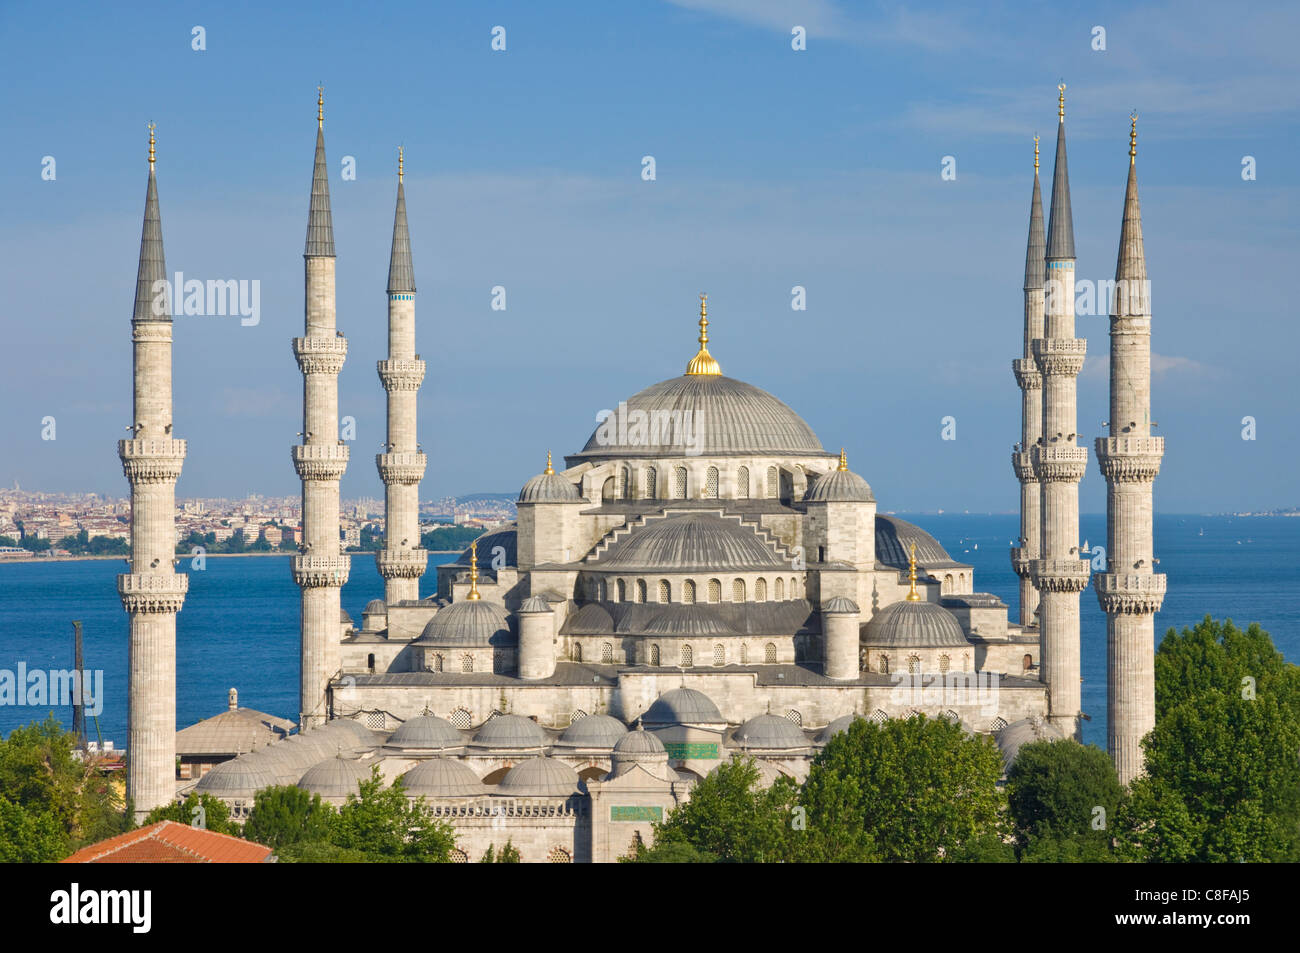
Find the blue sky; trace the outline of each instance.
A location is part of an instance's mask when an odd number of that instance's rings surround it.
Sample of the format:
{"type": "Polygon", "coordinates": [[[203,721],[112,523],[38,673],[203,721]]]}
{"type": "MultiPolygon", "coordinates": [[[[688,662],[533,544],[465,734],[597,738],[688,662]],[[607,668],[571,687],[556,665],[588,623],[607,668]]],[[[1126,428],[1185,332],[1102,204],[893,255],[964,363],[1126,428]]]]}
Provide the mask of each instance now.
{"type": "MultiPolygon", "coordinates": [[[[386,350],[386,279],[398,143],[404,143],[417,295],[418,349],[430,365],[420,402],[422,444],[431,457],[421,496],[516,489],[543,465],[545,452],[579,450],[600,410],[658,380],[678,375],[693,352],[698,292],[710,293],[711,348],[726,373],[779,395],[871,483],[884,510],[1014,511],[1018,498],[1008,454],[1019,433],[1019,396],[1009,366],[1021,347],[1023,262],[1035,131],[1044,135],[1044,180],[1050,178],[1058,80],[1065,78],[1079,278],[1113,278],[1127,164],[1128,111],[1140,110],[1139,174],[1154,307],[1154,417],[1168,444],[1155,502],[1168,513],[1298,505],[1295,352],[1300,340],[1286,293],[1297,255],[1297,12],[1283,5],[1134,4],[940,6],[751,0],[637,3],[346,4],[146,3],[111,11],[100,4],[0,5],[0,70],[7,149],[0,150],[5,367],[0,379],[0,483],[126,494],[114,447],[131,418],[130,320],[146,175],[146,120],[158,122],[158,171],[168,268],[191,277],[260,280],[261,323],[249,328],[230,316],[176,320],[176,433],[190,441],[179,495],[296,494],[289,449],[301,427],[301,382],[288,341],[302,330],[302,250],[313,153],[316,83],[323,80],[338,268],[338,324],[351,340],[340,400],[358,430],[343,495],[382,495],[372,458],[383,439],[384,396],[373,367],[386,350]],[[792,286],[807,288],[808,311],[790,310],[792,286]],[[507,288],[507,311],[489,309],[494,285],[507,288]],[[790,49],[793,25],[807,27],[807,50],[790,49]],[[657,181],[641,180],[643,155],[656,157],[657,181]],[[506,27],[507,51],[489,49],[495,25],[506,27]],[[957,417],[957,440],[940,440],[945,415],[957,417]],[[1257,440],[1241,440],[1243,416],[1257,418],[1257,440]],[[44,416],[57,418],[57,440],[40,439],[44,416]],[[956,157],[957,179],[940,179],[943,156],[956,157]],[[206,51],[190,49],[195,24],[206,30],[206,51]],[[1242,181],[1245,155],[1256,157],[1257,180],[1242,181]],[[56,180],[41,179],[43,156],[56,158],[56,180]],[[343,157],[355,157],[356,181],[340,178],[343,157]],[[1106,28],[1106,51],[1093,51],[1093,26],[1106,28]]],[[[1079,317],[1090,355],[1080,385],[1079,432],[1095,437],[1107,415],[1107,319],[1079,317]]],[[[1085,511],[1104,509],[1105,485],[1093,463],[1080,491],[1085,511]]]]}

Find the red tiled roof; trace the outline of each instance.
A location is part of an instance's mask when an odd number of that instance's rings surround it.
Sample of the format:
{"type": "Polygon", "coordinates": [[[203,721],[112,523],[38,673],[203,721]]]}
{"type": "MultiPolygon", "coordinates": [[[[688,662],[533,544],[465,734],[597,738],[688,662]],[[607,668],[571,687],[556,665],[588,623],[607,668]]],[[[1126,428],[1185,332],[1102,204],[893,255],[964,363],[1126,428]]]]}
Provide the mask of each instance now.
{"type": "Polygon", "coordinates": [[[167,820],[87,846],[64,859],[61,863],[257,863],[269,861],[273,853],[270,848],[253,842],[167,820]]]}

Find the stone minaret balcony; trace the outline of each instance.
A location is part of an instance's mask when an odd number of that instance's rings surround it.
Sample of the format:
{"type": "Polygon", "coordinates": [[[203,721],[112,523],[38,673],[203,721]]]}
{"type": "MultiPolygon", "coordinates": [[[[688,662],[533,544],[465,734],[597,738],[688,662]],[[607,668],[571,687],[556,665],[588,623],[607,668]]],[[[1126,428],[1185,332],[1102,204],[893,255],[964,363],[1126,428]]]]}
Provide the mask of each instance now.
{"type": "Polygon", "coordinates": [[[1106,614],[1151,615],[1160,610],[1167,587],[1167,579],[1164,574],[1140,573],[1113,573],[1098,573],[1095,577],[1096,590],[1101,607],[1106,614]]]}
{"type": "Polygon", "coordinates": [[[1033,341],[1034,360],[1043,376],[1062,376],[1077,377],[1082,369],[1086,356],[1087,340],[1082,338],[1044,338],[1033,341]]]}
{"type": "Polygon", "coordinates": [[[335,444],[308,444],[291,446],[291,454],[299,479],[306,481],[339,481],[347,467],[350,456],[350,448],[342,442],[335,444]]]}
{"type": "Polygon", "coordinates": [[[393,578],[418,579],[423,575],[427,567],[428,552],[420,547],[410,549],[383,549],[375,552],[376,563],[379,573],[385,579],[393,578]]]}
{"type": "Polygon", "coordinates": [[[426,363],[418,358],[413,360],[389,359],[377,361],[377,369],[382,385],[386,391],[402,390],[413,391],[420,387],[426,372],[426,363]]]}
{"type": "Polygon", "coordinates": [[[126,478],[133,484],[161,483],[166,482],[174,483],[178,480],[187,451],[187,441],[180,439],[126,439],[118,441],[118,452],[126,478]]]}
{"type": "Polygon", "coordinates": [[[388,484],[411,485],[418,484],[423,477],[427,464],[427,455],[422,452],[407,452],[403,453],[382,453],[376,455],[376,464],[383,483],[388,484]]]}
{"type": "Polygon", "coordinates": [[[1027,358],[1018,358],[1013,360],[1012,365],[1013,373],[1020,389],[1024,391],[1041,389],[1042,383],[1042,377],[1035,360],[1027,358]]]}
{"type": "Polygon", "coordinates": [[[337,375],[345,362],[348,351],[347,339],[336,335],[335,337],[300,337],[292,339],[292,347],[300,369],[303,374],[330,374],[337,375]]]}
{"type": "Polygon", "coordinates": [[[295,584],[304,588],[341,587],[347,582],[350,571],[350,557],[342,554],[330,554],[328,555],[300,555],[292,557],[291,568],[295,584]]]}
{"type": "Polygon", "coordinates": [[[167,571],[159,573],[141,573],[119,574],[117,578],[118,592],[125,609],[130,613],[178,613],[182,607],[188,588],[188,576],[184,573],[174,573],[168,565],[167,571]]]}
{"type": "Polygon", "coordinates": [[[1090,576],[1091,565],[1089,560],[1067,559],[1034,559],[1029,569],[1038,589],[1054,592],[1078,593],[1087,587],[1090,576]]]}
{"type": "Polygon", "coordinates": [[[1030,451],[1033,471],[1041,482],[1079,483],[1086,471],[1088,455],[1087,448],[1064,444],[1059,445],[1035,446],[1030,451]]]}
{"type": "Polygon", "coordinates": [[[1125,483],[1152,483],[1158,474],[1164,452],[1164,438],[1147,436],[1121,436],[1096,438],[1095,444],[1097,459],[1103,475],[1108,482],[1125,483]]]}

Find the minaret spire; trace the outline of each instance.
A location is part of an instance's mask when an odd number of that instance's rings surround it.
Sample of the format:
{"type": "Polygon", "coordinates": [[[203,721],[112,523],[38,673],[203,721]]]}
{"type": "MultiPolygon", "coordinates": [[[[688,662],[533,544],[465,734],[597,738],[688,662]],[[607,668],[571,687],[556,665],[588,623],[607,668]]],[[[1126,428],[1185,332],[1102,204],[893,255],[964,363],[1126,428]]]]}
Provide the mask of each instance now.
{"type": "Polygon", "coordinates": [[[175,531],[175,487],[186,453],[186,442],[172,436],[172,325],[155,170],[156,153],[155,126],[150,122],[148,179],[132,325],[134,394],[131,436],[118,442],[118,454],[131,491],[131,572],[117,576],[118,592],[130,619],[128,650],[128,711],[127,796],[133,803],[137,821],[154,808],[172,802],[175,791],[175,660],[176,616],[184,602],[189,577],[174,571],[175,531]]]}
{"type": "Polygon", "coordinates": [[[376,463],[385,488],[385,544],[376,555],[376,565],[385,582],[385,602],[390,605],[419,599],[419,581],[427,566],[427,551],[421,548],[418,514],[418,486],[428,462],[417,441],[417,393],[425,373],[425,364],[415,352],[415,287],[404,188],[404,149],[399,146],[397,191],[387,287],[389,344],[388,358],[377,363],[378,374],[387,394],[387,441],[384,452],[377,455],[376,463]]]}
{"type": "Polygon", "coordinates": [[[1153,572],[1153,484],[1163,456],[1163,438],[1150,435],[1150,349],[1151,315],[1136,172],[1136,112],[1130,116],[1129,168],[1116,270],[1116,288],[1110,323],[1110,436],[1096,439],[1098,464],[1107,482],[1108,571],[1097,576],[1096,593],[1107,618],[1108,675],[1108,746],[1121,782],[1127,784],[1142,772],[1143,758],[1140,742],[1155,724],[1154,673],[1154,613],[1161,608],[1166,588],[1166,576],[1153,572]]]}
{"type": "Polygon", "coordinates": [[[318,87],[318,128],[304,257],[335,257],[325,144],[323,133],[323,87],[318,87]]]}
{"type": "Polygon", "coordinates": [[[689,362],[685,373],[690,376],[717,376],[721,374],[720,366],[708,351],[707,345],[708,341],[707,294],[700,293],[700,316],[699,325],[700,331],[698,342],[700,346],[698,352],[689,362]]]}
{"type": "Polygon", "coordinates": [[[1066,141],[1064,117],[1064,98],[1065,84],[1061,83],[1058,127],[1046,253],[1047,259],[1075,259],[1074,237],[1066,152],[1066,141]]]}

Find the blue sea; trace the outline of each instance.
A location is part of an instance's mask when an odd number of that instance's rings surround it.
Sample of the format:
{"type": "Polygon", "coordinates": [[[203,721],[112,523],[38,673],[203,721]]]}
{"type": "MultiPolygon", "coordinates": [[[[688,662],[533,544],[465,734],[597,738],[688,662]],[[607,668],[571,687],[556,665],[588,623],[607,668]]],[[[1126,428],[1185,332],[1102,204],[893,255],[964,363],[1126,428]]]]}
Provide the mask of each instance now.
{"type": "MultiPolygon", "coordinates": [[[[290,576],[288,556],[208,558],[205,571],[190,571],[190,560],[182,560],[178,568],[190,573],[189,595],[178,618],[178,728],[224,710],[229,687],[238,688],[240,704],[286,718],[297,717],[299,591],[290,576]]],[[[1291,662],[1300,657],[1300,518],[1157,516],[1155,548],[1170,584],[1162,612],[1156,618],[1157,643],[1168,628],[1192,625],[1208,614],[1242,625],[1258,621],[1291,662]]],[[[73,664],[72,620],[83,621],[86,668],[104,671],[104,700],[97,731],[120,746],[125,745],[127,621],[116,592],[116,575],[126,570],[122,559],[0,564],[0,669],[71,669],[73,664]]],[[[976,590],[995,593],[1007,603],[1012,620],[1018,618],[1018,581],[1010,567],[1007,548],[1018,535],[1018,516],[952,514],[916,516],[901,514],[934,534],[955,559],[974,565],[976,590]]],[[[1085,740],[1105,747],[1105,620],[1091,587],[1082,594],[1083,694],[1085,740]]],[[[360,625],[362,606],[383,595],[383,585],[371,558],[356,554],[342,597],[344,610],[360,625]]],[[[0,733],[45,716],[50,709],[0,705],[0,733]]],[[[1083,516],[1081,538],[1105,545],[1104,515],[1083,516]]],[[[55,716],[70,726],[71,710],[54,707],[55,716]]],[[[446,554],[431,557],[431,566],[454,559],[446,554]]],[[[433,583],[432,572],[422,581],[427,594],[433,583]]],[[[97,725],[87,726],[93,740],[97,725]]]]}

